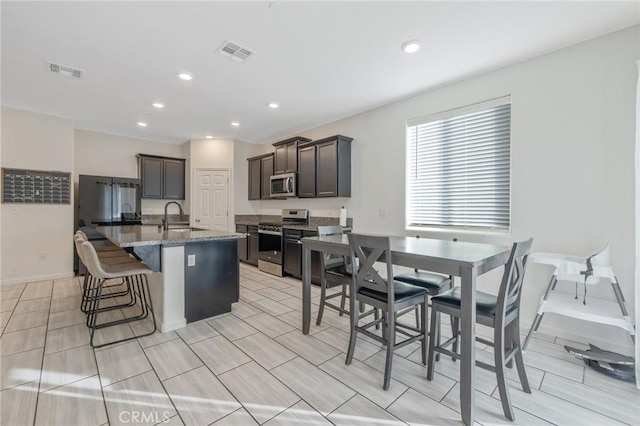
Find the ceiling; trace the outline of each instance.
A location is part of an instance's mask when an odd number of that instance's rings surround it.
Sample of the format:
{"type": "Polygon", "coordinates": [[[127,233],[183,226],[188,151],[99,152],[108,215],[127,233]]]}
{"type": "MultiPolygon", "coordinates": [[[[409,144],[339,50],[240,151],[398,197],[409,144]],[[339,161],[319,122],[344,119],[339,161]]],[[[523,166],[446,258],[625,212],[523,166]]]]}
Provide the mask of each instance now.
{"type": "Polygon", "coordinates": [[[402,99],[408,96],[590,39],[640,22],[640,2],[323,2],[15,2],[1,1],[1,83],[2,105],[75,119],[76,128],[178,144],[207,135],[263,143],[402,99]],[[220,45],[227,39],[256,52],[241,64],[215,53],[220,45]],[[77,79],[47,72],[47,60],[84,70],[83,78],[77,79]],[[422,40],[422,50],[409,56],[399,47],[410,38],[422,40]],[[193,80],[186,82],[175,77],[181,71],[191,72],[193,80]],[[152,106],[153,101],[166,104],[161,111],[152,106]],[[279,109],[267,108],[268,102],[279,102],[279,109]],[[136,124],[140,120],[149,124],[144,129],[136,124]],[[240,126],[232,127],[230,121],[238,121],[240,126]]]}

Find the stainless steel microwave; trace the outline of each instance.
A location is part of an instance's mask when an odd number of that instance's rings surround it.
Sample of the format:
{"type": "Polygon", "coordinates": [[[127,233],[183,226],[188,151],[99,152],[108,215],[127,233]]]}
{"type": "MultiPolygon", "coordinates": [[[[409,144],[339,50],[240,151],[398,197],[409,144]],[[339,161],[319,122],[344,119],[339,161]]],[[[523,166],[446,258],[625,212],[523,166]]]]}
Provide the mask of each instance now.
{"type": "Polygon", "coordinates": [[[296,173],[289,173],[287,174],[283,174],[275,175],[271,176],[270,181],[270,197],[296,197],[296,173]]]}

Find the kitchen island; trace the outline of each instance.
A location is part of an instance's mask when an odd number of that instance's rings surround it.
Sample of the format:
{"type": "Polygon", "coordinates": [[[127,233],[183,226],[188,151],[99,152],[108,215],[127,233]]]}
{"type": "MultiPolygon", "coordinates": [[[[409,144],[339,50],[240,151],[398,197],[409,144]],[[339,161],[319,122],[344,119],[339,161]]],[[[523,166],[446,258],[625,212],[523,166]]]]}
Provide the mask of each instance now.
{"type": "Polygon", "coordinates": [[[188,323],[231,311],[231,304],[237,301],[239,296],[239,270],[237,241],[245,235],[231,232],[188,228],[166,230],[154,225],[97,227],[97,230],[115,245],[130,250],[155,272],[150,279],[150,289],[156,320],[161,331],[166,332],[184,327],[188,323]]]}

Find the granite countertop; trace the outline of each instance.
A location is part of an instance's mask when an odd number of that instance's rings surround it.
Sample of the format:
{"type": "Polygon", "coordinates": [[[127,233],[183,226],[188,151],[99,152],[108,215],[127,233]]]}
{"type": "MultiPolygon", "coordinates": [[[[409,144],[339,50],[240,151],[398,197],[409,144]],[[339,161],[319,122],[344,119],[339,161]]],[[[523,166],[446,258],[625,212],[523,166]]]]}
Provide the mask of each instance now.
{"type": "Polygon", "coordinates": [[[133,225],[131,226],[112,226],[98,227],[97,231],[103,235],[114,244],[123,247],[128,247],[150,245],[179,244],[184,244],[188,243],[236,239],[240,239],[245,237],[245,235],[232,232],[211,230],[179,229],[174,228],[167,231],[160,229],[154,225],[133,225]]]}
{"type": "MultiPolygon", "coordinates": [[[[317,226],[332,225],[339,225],[339,218],[335,217],[310,217],[309,224],[303,225],[287,224],[283,225],[283,228],[290,229],[308,231],[317,231],[317,226]]],[[[261,222],[279,222],[283,219],[279,216],[273,215],[235,215],[235,221],[236,225],[256,226],[261,222]]],[[[351,218],[347,218],[347,226],[344,230],[350,231],[352,227],[353,219],[351,218]]]]}

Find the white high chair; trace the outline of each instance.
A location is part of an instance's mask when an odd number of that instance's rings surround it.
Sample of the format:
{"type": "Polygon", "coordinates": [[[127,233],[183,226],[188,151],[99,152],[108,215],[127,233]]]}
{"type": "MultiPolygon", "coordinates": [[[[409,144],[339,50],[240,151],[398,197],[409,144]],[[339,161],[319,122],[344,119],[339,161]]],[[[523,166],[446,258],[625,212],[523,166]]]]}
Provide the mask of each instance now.
{"type": "Polygon", "coordinates": [[[633,341],[635,342],[635,326],[629,315],[625,300],[614,272],[610,257],[610,248],[608,244],[601,251],[587,258],[583,258],[553,253],[532,253],[529,258],[529,262],[556,266],[544,295],[540,301],[537,314],[522,346],[525,350],[532,335],[537,331],[544,314],[549,312],[588,321],[611,325],[621,328],[629,332],[633,341]],[[607,279],[611,284],[617,303],[591,297],[587,298],[587,286],[598,284],[602,278],[607,279]],[[583,296],[554,292],[558,281],[569,281],[584,285],[584,292],[583,296]]]}

